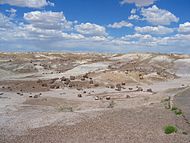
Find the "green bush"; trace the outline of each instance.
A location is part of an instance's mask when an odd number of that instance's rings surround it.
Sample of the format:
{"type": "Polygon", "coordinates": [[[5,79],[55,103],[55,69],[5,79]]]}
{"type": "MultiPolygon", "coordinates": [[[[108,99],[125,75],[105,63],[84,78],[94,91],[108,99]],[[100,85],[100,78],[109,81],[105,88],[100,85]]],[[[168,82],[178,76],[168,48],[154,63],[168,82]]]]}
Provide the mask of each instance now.
{"type": "Polygon", "coordinates": [[[182,113],[183,112],[179,109],[175,111],[176,116],[177,115],[181,115],[182,113]]]}
{"type": "Polygon", "coordinates": [[[170,110],[175,111],[177,110],[177,107],[171,107],[173,108],[170,110]]]}
{"type": "Polygon", "coordinates": [[[169,134],[177,132],[177,128],[175,126],[169,125],[167,126],[165,126],[164,129],[165,134],[169,134]]]}

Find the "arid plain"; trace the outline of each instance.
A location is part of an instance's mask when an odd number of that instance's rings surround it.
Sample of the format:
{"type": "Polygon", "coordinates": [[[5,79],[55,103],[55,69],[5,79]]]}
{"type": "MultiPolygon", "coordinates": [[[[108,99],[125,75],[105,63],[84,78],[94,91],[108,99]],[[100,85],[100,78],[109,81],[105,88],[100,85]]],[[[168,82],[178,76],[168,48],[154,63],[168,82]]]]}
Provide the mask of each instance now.
{"type": "Polygon", "coordinates": [[[45,53],[0,53],[0,142],[3,143],[99,143],[114,143],[118,142],[123,143],[190,143],[190,80],[190,55],[174,54],[146,53],[112,54],[78,53],[45,53]],[[170,134],[165,134],[164,127],[168,125],[176,126],[177,132],[170,134]]]}

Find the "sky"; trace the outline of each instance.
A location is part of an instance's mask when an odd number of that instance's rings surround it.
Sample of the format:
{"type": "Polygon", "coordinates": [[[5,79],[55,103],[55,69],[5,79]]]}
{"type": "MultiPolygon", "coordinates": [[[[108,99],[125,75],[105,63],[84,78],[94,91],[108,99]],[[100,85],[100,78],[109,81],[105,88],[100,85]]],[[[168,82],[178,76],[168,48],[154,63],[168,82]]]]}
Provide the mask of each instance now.
{"type": "Polygon", "coordinates": [[[35,52],[42,51],[57,51],[80,52],[96,52],[117,53],[140,52],[180,53],[190,53],[190,0],[0,0],[0,51],[5,52],[22,52],[31,51],[35,52]]]}

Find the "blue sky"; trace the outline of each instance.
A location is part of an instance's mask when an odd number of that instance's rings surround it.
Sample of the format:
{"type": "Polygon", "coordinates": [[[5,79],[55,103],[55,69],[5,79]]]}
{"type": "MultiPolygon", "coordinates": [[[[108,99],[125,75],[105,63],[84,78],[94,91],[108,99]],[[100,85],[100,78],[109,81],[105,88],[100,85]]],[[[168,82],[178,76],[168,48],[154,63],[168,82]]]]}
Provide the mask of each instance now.
{"type": "Polygon", "coordinates": [[[0,0],[0,51],[61,51],[84,52],[115,52],[119,53],[134,52],[145,52],[190,53],[190,16],[189,12],[190,8],[190,0],[0,0]]]}

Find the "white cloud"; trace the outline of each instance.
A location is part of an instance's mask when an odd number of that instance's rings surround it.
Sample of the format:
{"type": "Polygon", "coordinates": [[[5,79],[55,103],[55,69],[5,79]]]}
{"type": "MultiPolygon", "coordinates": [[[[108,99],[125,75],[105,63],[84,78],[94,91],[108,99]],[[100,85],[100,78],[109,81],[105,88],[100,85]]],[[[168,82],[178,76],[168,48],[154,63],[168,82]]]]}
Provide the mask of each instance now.
{"type": "Polygon", "coordinates": [[[141,13],[143,17],[144,15],[144,19],[151,23],[155,25],[169,25],[173,22],[177,22],[179,21],[179,17],[178,19],[175,15],[168,11],[163,9],[159,9],[156,5],[153,6],[146,9],[144,8],[141,9],[141,13]]]}
{"type": "Polygon", "coordinates": [[[47,11],[43,12],[39,11],[32,11],[34,12],[24,13],[24,19],[35,27],[37,27],[43,29],[71,29],[72,23],[72,22],[67,21],[63,13],[64,12],[55,12],[47,11]]]}
{"type": "Polygon", "coordinates": [[[137,13],[136,12],[136,9],[132,9],[130,13],[133,14],[137,13]]]}
{"type": "Polygon", "coordinates": [[[122,4],[130,3],[128,4],[132,3],[136,3],[134,4],[139,7],[148,6],[154,3],[156,0],[122,0],[121,3],[122,4]]]}
{"type": "Polygon", "coordinates": [[[62,33],[62,37],[65,39],[76,39],[74,40],[84,39],[85,37],[83,35],[74,33],[69,34],[67,33],[62,33]]]}
{"type": "Polygon", "coordinates": [[[10,18],[6,16],[1,13],[0,14],[0,30],[4,29],[8,29],[7,30],[11,28],[14,24],[12,23],[10,18]]]}
{"type": "Polygon", "coordinates": [[[129,41],[133,39],[133,40],[137,39],[135,40],[145,40],[152,39],[152,36],[148,34],[144,35],[145,34],[141,34],[135,33],[137,34],[130,35],[126,35],[120,38],[123,40],[125,40],[129,41]]]}
{"type": "Polygon", "coordinates": [[[146,26],[144,27],[135,27],[135,31],[139,33],[143,33],[154,34],[162,35],[167,34],[174,32],[175,31],[171,28],[166,27],[162,26],[146,26]]]}
{"type": "Polygon", "coordinates": [[[108,27],[112,28],[116,28],[129,27],[133,27],[133,24],[126,21],[122,21],[120,22],[116,22],[112,24],[109,24],[108,27]]]}
{"type": "Polygon", "coordinates": [[[103,36],[107,35],[105,27],[95,24],[89,23],[82,23],[80,24],[75,26],[75,30],[80,33],[85,35],[96,36],[103,36]]]}
{"type": "MultiPolygon", "coordinates": [[[[172,47],[172,50],[188,48],[190,47],[189,21],[183,24],[180,24],[178,30],[181,34],[172,35],[168,36],[162,36],[165,34],[172,33],[175,29],[165,27],[161,25],[155,26],[135,27],[136,33],[131,35],[126,35],[122,37],[110,37],[107,33],[105,27],[96,24],[88,23],[79,23],[74,21],[70,22],[68,21],[62,12],[40,11],[35,11],[31,12],[25,13],[23,23],[19,23],[12,18],[1,13],[0,14],[0,49],[10,49],[11,47],[17,51],[17,47],[26,50],[53,50],[57,48],[61,50],[72,48],[76,50],[80,47],[86,48],[89,52],[93,49],[95,51],[99,51],[124,52],[130,49],[131,51],[144,49],[149,50],[165,51],[172,47]],[[67,31],[66,25],[70,25],[67,31]]],[[[119,21],[117,24],[121,24],[119,21]]]]}
{"type": "Polygon", "coordinates": [[[139,16],[137,15],[131,15],[127,18],[130,20],[141,20],[139,16]]]}
{"type": "Polygon", "coordinates": [[[190,22],[185,22],[187,23],[181,24],[179,26],[178,31],[181,33],[185,33],[190,34],[190,22]]]}
{"type": "Polygon", "coordinates": [[[50,6],[54,6],[54,3],[49,2],[51,1],[43,0],[1,0],[0,3],[1,4],[7,4],[15,6],[24,7],[36,8],[40,8],[50,5],[50,6]]]}

